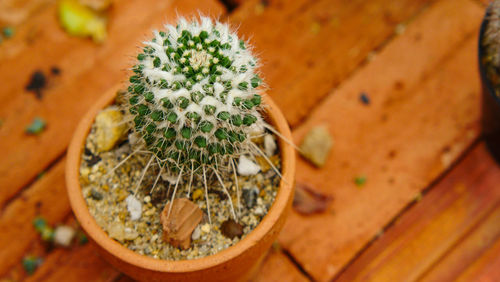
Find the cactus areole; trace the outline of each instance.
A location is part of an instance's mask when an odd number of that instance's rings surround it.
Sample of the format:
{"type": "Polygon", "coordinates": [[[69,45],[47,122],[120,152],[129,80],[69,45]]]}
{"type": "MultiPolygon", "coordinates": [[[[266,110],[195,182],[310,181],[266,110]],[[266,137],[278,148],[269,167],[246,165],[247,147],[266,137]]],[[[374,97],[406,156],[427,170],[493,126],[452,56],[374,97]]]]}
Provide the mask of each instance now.
{"type": "Polygon", "coordinates": [[[144,43],[144,48],[137,56],[137,62],[132,69],[134,73],[130,78],[125,108],[132,116],[132,126],[141,141],[137,145],[145,148],[156,156],[163,168],[168,172],[200,175],[207,167],[222,172],[221,167],[229,168],[236,157],[243,153],[250,153],[253,149],[249,134],[265,124],[260,113],[262,109],[259,88],[262,82],[256,71],[258,61],[252,55],[246,42],[240,39],[228,26],[202,16],[199,20],[188,20],[181,18],[176,26],[166,25],[164,31],[154,31],[153,40],[144,43]]]}

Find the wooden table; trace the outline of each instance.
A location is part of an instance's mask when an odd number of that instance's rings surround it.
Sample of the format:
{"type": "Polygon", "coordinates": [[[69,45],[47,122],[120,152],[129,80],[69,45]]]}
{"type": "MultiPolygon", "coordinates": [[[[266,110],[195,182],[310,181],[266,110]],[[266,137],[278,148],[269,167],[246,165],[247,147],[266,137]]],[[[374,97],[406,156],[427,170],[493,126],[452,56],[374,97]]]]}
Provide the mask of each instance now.
{"type": "Polygon", "coordinates": [[[480,89],[477,67],[477,36],[486,3],[476,0],[363,0],[273,1],[248,0],[232,1],[204,0],[116,0],[109,14],[108,39],[100,46],[87,39],[69,37],[56,22],[56,0],[5,0],[0,3],[0,26],[14,18],[16,34],[0,44],[0,150],[0,277],[14,280],[81,281],[129,280],[98,257],[92,245],[46,249],[30,222],[35,216],[42,215],[52,224],[66,223],[75,224],[65,193],[64,174],[65,151],[73,130],[80,118],[102,92],[125,79],[124,69],[130,66],[138,41],[149,37],[149,30],[175,18],[175,14],[192,15],[197,9],[238,26],[240,34],[251,39],[265,64],[261,71],[270,88],[269,93],[280,106],[294,130],[295,141],[299,142],[311,127],[325,123],[336,142],[325,167],[318,170],[302,159],[298,161],[297,179],[334,199],[325,213],[307,216],[292,212],[275,248],[270,251],[256,281],[356,280],[397,281],[408,280],[445,281],[453,279],[488,281],[500,281],[500,168],[489,155],[479,137],[480,89]],[[38,68],[47,74],[53,65],[61,68],[60,76],[52,76],[41,100],[24,90],[31,74],[38,68]],[[44,262],[33,275],[27,276],[20,263],[26,254],[42,255],[44,262]],[[46,130],[38,136],[27,136],[23,131],[36,115],[48,121],[46,130]],[[353,178],[365,175],[368,181],[361,187],[356,187],[353,178]],[[360,101],[361,93],[371,98],[368,105],[360,101]]]}

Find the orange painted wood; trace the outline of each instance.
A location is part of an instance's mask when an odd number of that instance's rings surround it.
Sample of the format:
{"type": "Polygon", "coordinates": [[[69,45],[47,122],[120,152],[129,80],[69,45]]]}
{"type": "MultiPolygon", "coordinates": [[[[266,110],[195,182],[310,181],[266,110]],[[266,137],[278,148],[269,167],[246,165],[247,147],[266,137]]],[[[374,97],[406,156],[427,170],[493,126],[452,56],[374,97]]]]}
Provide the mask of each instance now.
{"type": "Polygon", "coordinates": [[[45,259],[44,264],[26,281],[113,281],[121,274],[99,256],[93,245],[87,243],[87,245],[68,250],[57,250],[47,257],[45,259]]]}
{"type": "Polygon", "coordinates": [[[239,26],[239,32],[250,38],[263,62],[262,72],[269,89],[268,93],[278,104],[293,127],[298,125],[341,81],[347,77],[365,60],[372,50],[381,46],[393,35],[396,25],[410,19],[431,1],[405,0],[395,1],[387,0],[355,1],[329,0],[315,1],[299,0],[295,1],[281,0],[273,0],[267,1],[253,0],[244,2],[230,17],[230,21],[239,26]]]}
{"type": "Polygon", "coordinates": [[[307,183],[334,198],[329,210],[322,214],[308,217],[292,214],[280,236],[280,242],[315,279],[323,281],[331,279],[395,216],[438,176],[449,168],[451,164],[478,137],[479,101],[480,86],[476,66],[477,29],[484,11],[478,3],[466,0],[440,1],[430,7],[411,23],[403,34],[388,44],[372,62],[360,69],[327,98],[293,134],[298,143],[307,131],[315,125],[327,124],[335,142],[325,167],[319,170],[302,160],[298,162],[297,181],[307,183]],[[360,175],[366,175],[367,184],[361,188],[357,188],[352,179],[360,175]],[[359,94],[365,92],[372,98],[369,106],[360,103],[359,94]]]}
{"type": "MultiPolygon", "coordinates": [[[[450,250],[442,259],[432,266],[430,270],[421,277],[426,281],[450,281],[461,276],[469,276],[475,272],[480,271],[490,263],[494,264],[495,256],[500,257],[500,203],[498,200],[495,209],[482,221],[472,228],[469,234],[466,234],[463,239],[450,250]],[[489,257],[491,252],[494,252],[493,257],[489,257]]],[[[497,182],[500,178],[497,174],[491,173],[484,177],[492,178],[496,176],[497,182]]],[[[496,276],[490,276],[490,278],[500,278],[500,268],[496,271],[496,276]]],[[[489,188],[499,190],[492,184],[489,188]]],[[[466,174],[461,177],[470,177],[466,174]]],[[[474,170],[477,168],[470,168],[474,170]]]]}
{"type": "Polygon", "coordinates": [[[2,0],[0,3],[0,26],[18,26],[28,20],[30,17],[44,9],[47,6],[54,3],[56,0],[2,0]]]}
{"type": "Polygon", "coordinates": [[[471,281],[475,281],[488,282],[492,281],[494,282],[499,281],[500,277],[500,240],[498,240],[495,245],[490,248],[487,253],[483,255],[480,259],[466,269],[466,271],[456,280],[462,282],[471,281]]]}
{"type": "MultiPolygon", "coordinates": [[[[228,21],[241,25],[241,33],[251,35],[266,64],[262,71],[271,88],[269,92],[282,107],[293,125],[299,125],[306,116],[310,116],[294,133],[298,142],[313,125],[327,123],[336,142],[326,167],[318,171],[302,160],[299,167],[298,179],[335,198],[327,213],[308,217],[293,214],[280,238],[282,245],[311,276],[322,281],[335,277],[378,232],[386,224],[458,158],[478,136],[479,83],[477,78],[475,42],[484,7],[477,0],[403,1],[318,1],[313,3],[302,1],[271,1],[265,8],[260,1],[244,1],[228,21]],[[391,38],[396,24],[415,16],[402,35],[391,38]],[[362,188],[356,188],[352,178],[365,174],[369,182],[362,188]],[[370,96],[372,103],[366,107],[359,102],[359,94],[364,91],[370,96]],[[367,56],[373,59],[349,76],[367,56]],[[375,57],[371,51],[379,46],[383,47],[375,57]]],[[[111,12],[110,37],[103,46],[97,46],[88,40],[68,37],[59,28],[54,16],[54,7],[50,6],[21,25],[18,31],[24,38],[31,28],[39,26],[35,33],[41,38],[28,45],[15,37],[7,46],[8,53],[3,53],[0,45],[0,73],[9,83],[0,83],[0,97],[5,100],[0,106],[0,117],[5,121],[0,128],[0,146],[4,152],[0,165],[0,207],[4,206],[0,216],[0,275],[22,271],[20,264],[21,257],[42,247],[31,225],[38,201],[42,201],[41,212],[51,223],[60,222],[67,217],[69,209],[63,188],[62,161],[57,162],[45,177],[19,192],[41,170],[63,153],[76,123],[98,95],[125,76],[123,71],[130,62],[124,58],[133,53],[138,36],[148,37],[147,30],[165,20],[164,15],[173,15],[175,5],[183,14],[199,4],[195,1],[147,1],[156,8],[154,14],[148,14],[143,2],[119,0],[111,12]],[[46,71],[52,64],[60,66],[64,74],[52,82],[42,103],[22,90],[31,72],[38,67],[46,71]],[[40,137],[25,137],[22,131],[35,115],[48,119],[49,128],[40,137]],[[119,33],[125,25],[128,33],[119,33]]],[[[444,227],[459,229],[462,234],[449,239],[451,243],[435,250],[428,250],[422,267],[404,271],[424,273],[435,262],[444,264],[465,256],[466,251],[459,248],[463,242],[465,250],[482,234],[490,236],[490,245],[474,248],[475,255],[464,257],[475,264],[462,274],[464,279],[496,277],[500,243],[494,243],[495,228],[478,223],[478,233],[471,231],[477,222],[490,222],[495,214],[482,211],[461,224],[444,227]],[[451,256],[456,245],[457,255],[451,256]]],[[[68,277],[76,281],[128,280],[92,253],[92,245],[67,250],[58,249],[46,255],[46,262],[31,279],[58,280],[68,277]]],[[[306,279],[282,252],[273,252],[266,260],[256,281],[302,280],[306,279]]],[[[454,207],[447,215],[457,210],[457,197],[467,197],[466,192],[445,193],[440,203],[454,207]]],[[[219,3],[203,1],[203,8],[220,15],[223,10],[219,3]]],[[[434,223],[427,213],[415,219],[435,227],[445,216],[434,223]]],[[[428,236],[415,237],[414,244],[428,240],[428,236]]],[[[493,201],[479,197],[490,208],[493,201]]],[[[467,208],[480,210],[477,204],[467,208]]],[[[394,252],[394,257],[407,254],[394,252]]]]}
{"type": "MultiPolygon", "coordinates": [[[[9,83],[0,85],[0,96],[4,101],[0,107],[3,125],[0,129],[0,137],[5,136],[10,138],[0,138],[0,145],[7,154],[0,162],[0,187],[9,187],[0,191],[0,207],[65,149],[76,122],[100,93],[124,78],[124,70],[131,64],[127,57],[135,52],[138,38],[146,38],[152,26],[157,27],[167,19],[173,19],[176,12],[183,14],[196,8],[216,16],[222,13],[222,6],[213,1],[135,1],[117,0],[110,14],[109,39],[99,48],[89,40],[68,37],[59,26],[55,17],[55,6],[50,7],[21,28],[19,39],[31,34],[34,43],[28,45],[22,40],[14,38],[3,58],[0,54],[0,76],[9,83]],[[46,71],[53,65],[59,66],[63,73],[46,92],[46,99],[41,103],[30,94],[24,93],[23,89],[32,71],[39,68],[46,71]],[[36,115],[46,119],[49,125],[47,131],[40,137],[25,137],[23,131],[36,115]],[[44,152],[35,149],[44,146],[44,152]]],[[[274,29],[262,29],[262,18],[255,15],[255,2],[246,2],[230,20],[236,24],[248,19],[248,23],[242,23],[242,34],[254,35],[259,53],[274,50],[272,56],[262,54],[267,67],[263,70],[272,89],[285,89],[274,93],[291,93],[292,89],[296,98],[310,97],[307,107],[297,107],[295,103],[282,104],[284,95],[274,96],[287,113],[301,112],[301,117],[339,81],[347,76],[366,56],[369,51],[389,38],[398,22],[408,19],[424,6],[426,1],[404,0],[396,4],[387,0],[378,0],[369,4],[362,2],[347,5],[341,1],[324,1],[313,5],[305,4],[308,8],[303,11],[299,9],[303,1],[285,5],[281,2],[271,3],[262,13],[266,26],[282,27],[274,29]],[[280,74],[289,72],[290,64],[300,66],[295,74],[307,75],[307,84],[288,87],[289,82],[301,81],[300,77],[289,78],[280,74]],[[326,51],[333,56],[328,63],[314,54],[326,51]],[[319,23],[324,24],[317,36],[310,29],[319,23]],[[309,89],[317,89],[320,84],[322,88],[321,95],[312,95],[309,89]],[[287,35],[287,43],[282,42],[282,33],[287,35]],[[291,46],[289,51],[282,50],[282,46],[291,46]],[[324,11],[335,11],[333,15],[324,13],[324,11]],[[338,58],[342,63],[331,63],[338,58]],[[296,17],[297,9],[302,14],[296,17]],[[273,56],[279,56],[279,62],[273,56]],[[286,7],[285,12],[279,7],[286,7]],[[333,76],[335,83],[330,81],[333,76]]]]}
{"type": "Polygon", "coordinates": [[[453,281],[458,274],[452,271],[460,273],[479,255],[500,237],[500,189],[494,189],[500,179],[500,169],[491,158],[484,145],[480,144],[432,189],[422,200],[414,205],[406,212],[372,245],[341,274],[338,281],[415,281],[421,279],[425,281],[453,281]],[[431,268],[435,270],[434,274],[425,275],[431,268]],[[447,254],[452,250],[460,254],[447,254]],[[468,241],[462,247],[464,238],[468,241]],[[447,275],[438,277],[438,273],[447,275]],[[477,249],[480,254],[475,254],[477,249]]]}
{"type": "Polygon", "coordinates": [[[10,268],[20,263],[23,257],[30,249],[34,241],[40,241],[39,237],[32,224],[33,219],[39,215],[43,216],[51,225],[61,222],[68,214],[70,210],[69,202],[66,195],[66,190],[64,182],[64,161],[60,161],[44,176],[28,189],[24,191],[1,212],[0,219],[0,254],[0,277],[7,273],[10,268]]]}
{"type": "Polygon", "coordinates": [[[173,21],[178,13],[187,16],[195,14],[199,11],[213,15],[220,15],[224,10],[217,1],[184,0],[180,1],[116,1],[113,9],[110,13],[109,36],[106,42],[101,46],[97,46],[89,40],[70,37],[61,30],[55,16],[55,7],[45,10],[43,15],[34,19],[38,24],[39,36],[35,42],[18,55],[0,62],[0,71],[3,81],[10,82],[0,84],[0,96],[5,102],[0,105],[0,111],[3,124],[0,130],[0,146],[5,154],[0,161],[0,207],[22,187],[28,183],[36,174],[64,152],[77,122],[99,95],[125,78],[126,68],[130,66],[131,57],[136,51],[138,40],[148,38],[152,27],[160,27],[167,19],[173,21]],[[51,65],[58,65],[62,70],[62,74],[46,92],[43,102],[36,100],[34,95],[25,93],[23,89],[33,70],[40,68],[47,72],[51,65]],[[47,120],[47,129],[39,136],[26,136],[23,131],[36,115],[47,120]]]}
{"type": "Polygon", "coordinates": [[[258,282],[282,282],[280,281],[298,282],[309,281],[297,268],[290,260],[281,250],[277,250],[271,249],[269,253],[265,259],[256,277],[251,281],[258,282]]]}

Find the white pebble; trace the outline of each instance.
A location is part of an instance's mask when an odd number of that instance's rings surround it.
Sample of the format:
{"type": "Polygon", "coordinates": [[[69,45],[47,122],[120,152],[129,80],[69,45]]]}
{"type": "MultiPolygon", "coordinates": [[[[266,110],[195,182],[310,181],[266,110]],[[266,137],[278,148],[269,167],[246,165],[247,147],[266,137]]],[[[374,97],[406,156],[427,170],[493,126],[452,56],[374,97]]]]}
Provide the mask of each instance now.
{"type": "Polygon", "coordinates": [[[73,238],[74,238],[76,232],[73,228],[69,226],[61,225],[56,228],[54,232],[54,242],[58,245],[66,247],[69,247],[73,238]]]}
{"type": "Polygon", "coordinates": [[[254,213],[259,216],[265,215],[263,214],[265,213],[262,207],[257,207],[256,209],[255,207],[254,213]]]}
{"type": "Polygon", "coordinates": [[[210,231],[210,226],[207,222],[206,224],[202,225],[201,230],[203,233],[209,233],[210,231]]]}
{"type": "Polygon", "coordinates": [[[194,230],[191,236],[192,241],[193,240],[196,240],[200,238],[201,234],[200,226],[198,225],[194,230]]]}
{"type": "Polygon", "coordinates": [[[239,159],[238,168],[238,174],[244,176],[256,175],[260,170],[261,169],[259,165],[253,162],[245,156],[241,156],[239,159]]]}
{"type": "Polygon", "coordinates": [[[145,203],[149,203],[151,201],[151,197],[148,195],[144,197],[144,201],[145,203]]]}
{"type": "Polygon", "coordinates": [[[124,226],[119,222],[113,222],[109,224],[108,229],[108,233],[110,237],[115,239],[119,241],[123,241],[125,237],[125,235],[124,226]]]}
{"type": "Polygon", "coordinates": [[[140,218],[141,218],[142,210],[142,205],[140,201],[136,199],[133,195],[129,195],[126,199],[127,209],[128,210],[130,214],[131,220],[136,220],[140,218]]]}
{"type": "Polygon", "coordinates": [[[265,154],[269,157],[273,156],[275,151],[277,147],[275,139],[270,135],[268,134],[264,136],[264,142],[265,154]]]}

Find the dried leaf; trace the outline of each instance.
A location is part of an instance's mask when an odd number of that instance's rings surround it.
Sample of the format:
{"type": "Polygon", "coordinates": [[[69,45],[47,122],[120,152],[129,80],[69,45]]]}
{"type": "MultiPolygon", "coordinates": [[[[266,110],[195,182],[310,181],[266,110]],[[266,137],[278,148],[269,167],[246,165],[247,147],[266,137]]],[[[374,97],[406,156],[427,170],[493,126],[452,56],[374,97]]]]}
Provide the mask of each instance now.
{"type": "Polygon", "coordinates": [[[305,215],[309,215],[323,212],[327,209],[329,204],[332,200],[331,196],[321,194],[310,187],[306,184],[298,182],[295,187],[295,194],[293,202],[293,208],[299,213],[305,215]]]}

